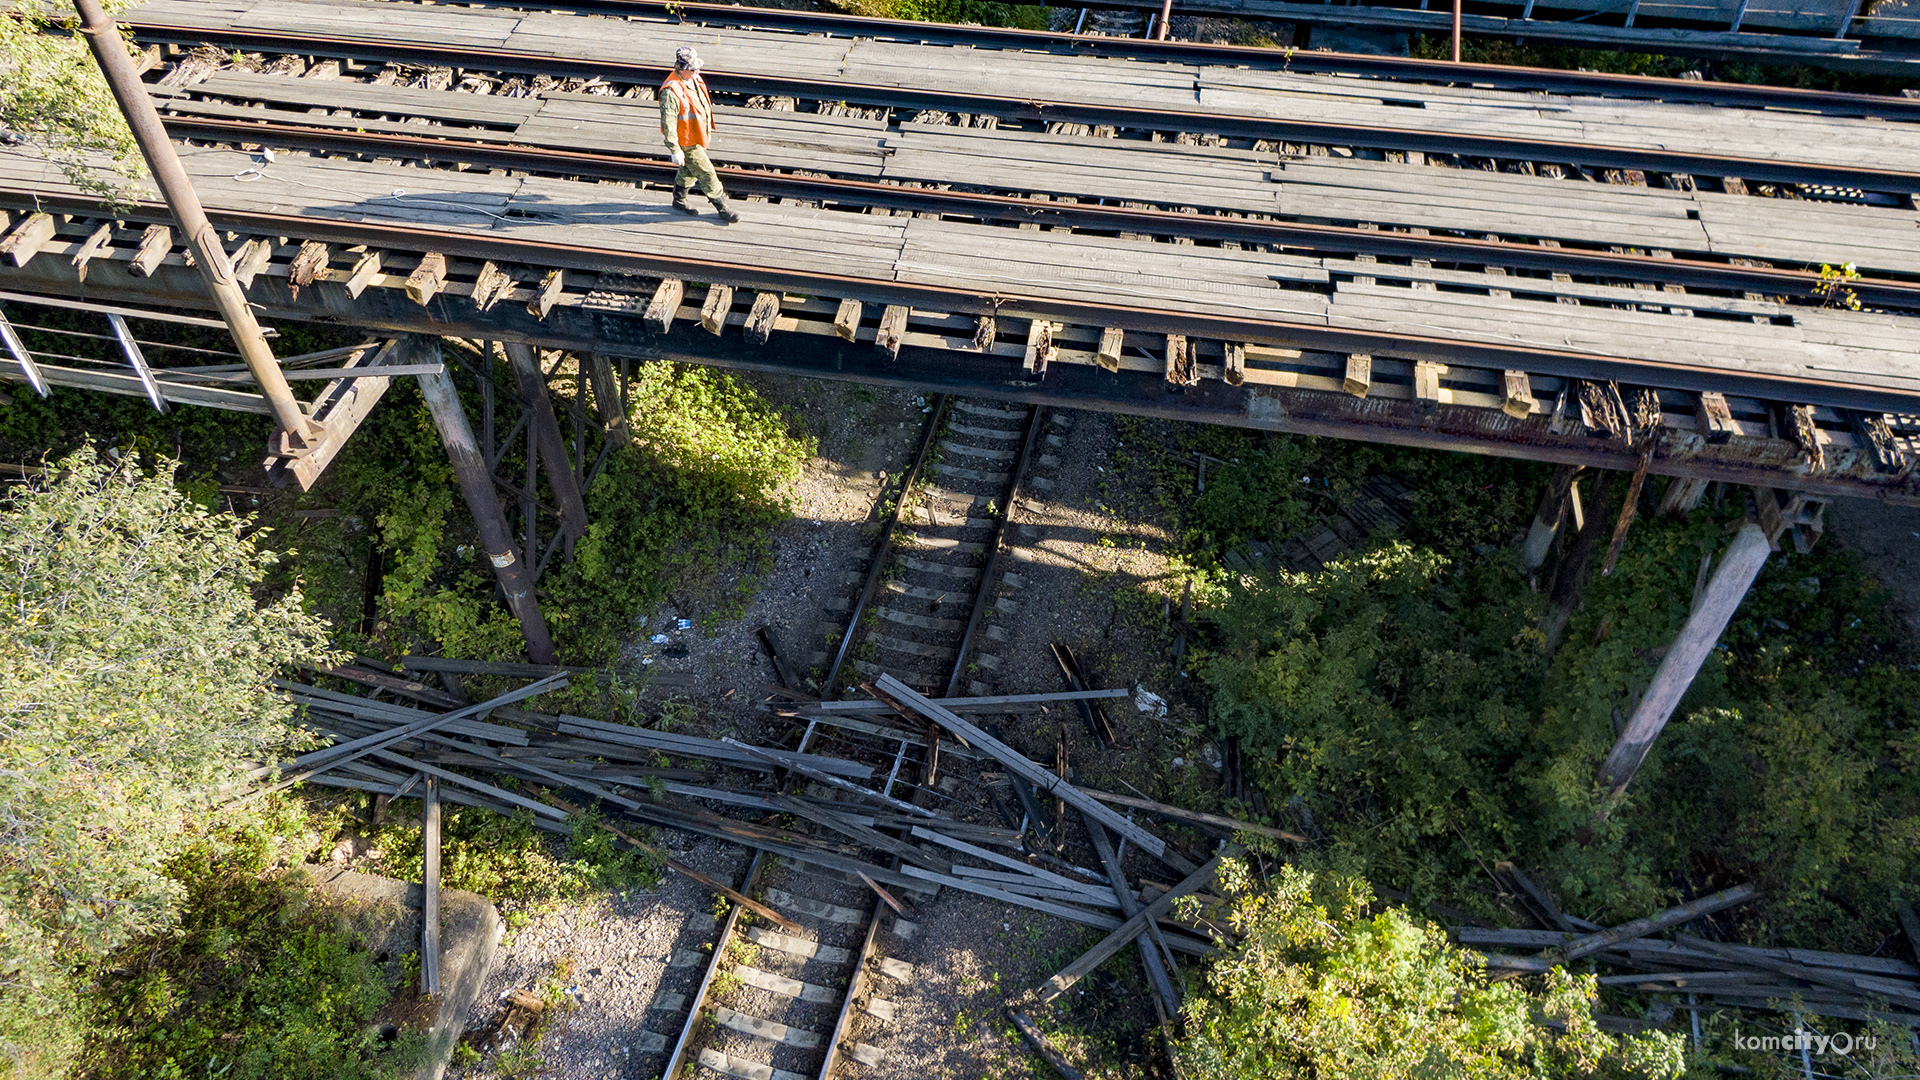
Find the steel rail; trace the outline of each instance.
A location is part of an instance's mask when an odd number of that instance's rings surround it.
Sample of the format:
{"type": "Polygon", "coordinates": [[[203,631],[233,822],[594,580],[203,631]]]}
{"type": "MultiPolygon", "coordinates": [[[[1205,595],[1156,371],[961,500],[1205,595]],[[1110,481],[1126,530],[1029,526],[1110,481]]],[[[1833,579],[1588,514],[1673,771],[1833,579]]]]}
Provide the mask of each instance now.
{"type": "MultiPolygon", "coordinates": [[[[875,896],[866,932],[856,963],[848,979],[848,984],[832,1029],[825,1038],[825,1054],[815,1080],[830,1080],[833,1068],[839,1062],[841,1041],[853,1014],[854,1004],[862,979],[867,976],[869,963],[874,953],[885,905],[879,898],[875,896]]],[[[894,861],[897,867],[902,861],[896,857],[894,861]]]]}
{"type": "MultiPolygon", "coordinates": [[[[1593,380],[1610,380],[1689,391],[1713,391],[1760,399],[1908,414],[1920,406],[1920,390],[1903,390],[1832,380],[1600,355],[1572,350],[1329,326],[1283,320],[1152,309],[1109,302],[978,291],[947,286],[784,270],[704,259],[607,250],[581,245],[519,239],[489,231],[470,232],[391,223],[321,219],[294,214],[208,209],[209,216],[219,227],[269,236],[281,236],[545,267],[708,282],[767,291],[779,290],[966,314],[1051,318],[1070,323],[1346,353],[1356,353],[1593,380]]],[[[101,215],[101,203],[86,196],[0,190],[0,201],[83,217],[101,215]]],[[[165,207],[138,199],[114,208],[117,220],[164,222],[165,207]]]]}
{"type": "Polygon", "coordinates": [[[1655,99],[1673,102],[1818,111],[1826,114],[1920,118],[1920,100],[1866,94],[1477,63],[1462,64],[1407,58],[934,23],[795,10],[706,3],[675,3],[664,0],[480,0],[479,6],[656,18],[675,22],[905,40],[936,45],[954,45],[1176,63],[1242,66],[1315,74],[1345,74],[1445,85],[1655,99]]]}
{"type": "MultiPolygon", "coordinates": [[[[690,1001],[688,1015],[661,1075],[665,1077],[678,1077],[693,1036],[699,1031],[704,1018],[702,1012],[715,980],[725,959],[726,951],[744,908],[735,902],[730,908],[719,932],[713,952],[700,983],[690,1001]]],[[[756,848],[738,891],[752,895],[767,864],[769,851],[756,848]]],[[[801,754],[806,753],[818,729],[818,721],[810,721],[795,752],[801,754]]],[[[786,795],[792,788],[799,774],[790,772],[781,788],[781,793],[786,795]]]]}
{"type": "Polygon", "coordinates": [[[956,696],[967,666],[967,659],[984,618],[1004,551],[1005,534],[1021,492],[1023,478],[1033,456],[1042,424],[1043,407],[1036,405],[1031,408],[1021,450],[1011,469],[1009,483],[986,549],[986,560],[981,569],[966,629],[956,649],[954,664],[942,696],[956,696]]]}
{"type": "MultiPolygon", "coordinates": [[[[829,1080],[840,1057],[842,1039],[853,1016],[855,1002],[873,956],[886,906],[881,896],[876,895],[873,899],[866,932],[854,966],[847,979],[847,984],[833,1028],[825,1039],[825,1053],[815,1080],[829,1080]]],[[[881,791],[883,795],[891,797],[891,789],[898,780],[902,765],[907,759],[908,740],[902,739],[895,757],[893,768],[881,791]]],[[[903,829],[891,828],[883,831],[888,835],[903,837],[903,829]]],[[[904,861],[896,855],[891,863],[896,870],[903,865],[904,861]]],[[[880,888],[869,880],[868,883],[877,893],[880,888]]],[[[939,412],[944,413],[944,399],[939,412]]],[[[922,772],[921,779],[931,779],[922,772]]],[[[919,787],[910,782],[909,787],[919,787]]]]}
{"type": "MultiPolygon", "coordinates": [[[[706,82],[716,91],[751,95],[786,94],[813,100],[887,107],[972,112],[1040,122],[1071,122],[1160,131],[1216,133],[1227,136],[1573,164],[1787,183],[1815,183],[1901,194],[1920,193],[1920,173],[1906,171],[1480,135],[1207,112],[1057,101],[772,75],[706,71],[706,82]]],[[[135,27],[137,40],[200,44],[216,42],[233,48],[525,73],[570,74],[651,85],[668,74],[667,66],[576,59],[502,49],[223,28],[165,27],[148,24],[135,27]]]]}
{"type": "MultiPolygon", "coordinates": [[[[718,168],[730,190],[779,198],[830,201],[960,217],[1235,242],[1524,269],[1804,298],[1820,298],[1823,281],[1818,273],[1485,240],[1227,216],[1223,214],[1202,215],[905,186],[839,178],[810,178],[736,167],[718,168]]],[[[356,132],[284,122],[165,116],[168,129],[178,137],[215,141],[268,143],[290,149],[423,158],[529,172],[662,184],[672,181],[676,167],[659,158],[529,147],[449,137],[356,132]]],[[[1920,281],[1860,277],[1847,285],[1865,304],[1920,309],[1920,281]]]]}
{"type": "Polygon", "coordinates": [[[878,588],[894,545],[894,537],[903,507],[918,478],[946,415],[949,400],[946,394],[937,396],[914,459],[903,477],[900,489],[886,518],[860,593],[852,609],[847,626],[821,689],[823,696],[831,698],[857,636],[860,623],[878,588]]]}

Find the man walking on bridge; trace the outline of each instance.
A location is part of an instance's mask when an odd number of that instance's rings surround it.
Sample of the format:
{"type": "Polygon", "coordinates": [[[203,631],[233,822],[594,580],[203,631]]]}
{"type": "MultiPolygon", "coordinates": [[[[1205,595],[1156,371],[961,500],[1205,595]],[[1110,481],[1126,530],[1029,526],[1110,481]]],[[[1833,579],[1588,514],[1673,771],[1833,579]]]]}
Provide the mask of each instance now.
{"type": "Polygon", "coordinates": [[[692,46],[677,49],[675,68],[666,78],[659,92],[661,131],[678,171],[675,176],[673,206],[687,214],[699,214],[688,201],[690,189],[696,186],[709,200],[725,223],[731,224],[740,220],[738,213],[729,208],[723,188],[706,150],[712,138],[713,114],[709,91],[700,76],[701,62],[692,46]]]}

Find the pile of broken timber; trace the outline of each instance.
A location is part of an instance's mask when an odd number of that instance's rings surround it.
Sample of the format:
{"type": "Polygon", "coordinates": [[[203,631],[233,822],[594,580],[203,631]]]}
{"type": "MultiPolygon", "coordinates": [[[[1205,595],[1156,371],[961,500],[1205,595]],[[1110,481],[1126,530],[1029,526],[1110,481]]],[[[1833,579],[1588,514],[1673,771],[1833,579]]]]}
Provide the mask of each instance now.
{"type": "MultiPolygon", "coordinates": [[[[1763,948],[1723,943],[1679,932],[1671,941],[1649,936],[1757,896],[1749,886],[1738,886],[1618,927],[1604,929],[1585,924],[1566,930],[1456,928],[1452,934],[1459,944],[1480,949],[1493,969],[1530,974],[1588,956],[1626,973],[1601,976],[1599,984],[1644,994],[1687,995],[1687,1008],[1736,1008],[1895,1023],[1920,1028],[1920,966],[1897,959],[1792,948],[1763,948]],[[1539,955],[1517,955],[1500,949],[1543,948],[1539,955]]],[[[1909,935],[1920,933],[1920,924],[1907,926],[1909,935]]],[[[1920,955],[1920,937],[1912,943],[1920,955]]]]}
{"type": "MultiPolygon", "coordinates": [[[[302,708],[303,723],[333,744],[281,766],[280,787],[298,781],[396,796],[417,795],[423,780],[433,779],[440,799],[506,814],[529,813],[543,830],[568,833],[579,810],[556,791],[595,801],[608,817],[713,837],[799,862],[865,876],[871,881],[923,893],[952,888],[1122,935],[1122,945],[1151,925],[1150,937],[1163,958],[1211,953],[1205,931],[1169,917],[1173,897],[1205,888],[1218,859],[1200,868],[1151,832],[976,728],[958,712],[1005,709],[1003,698],[928,700],[887,676],[879,681],[889,700],[883,708],[820,708],[821,720],[898,745],[899,758],[914,744],[930,745],[928,731],[895,727],[902,713],[938,727],[953,744],[948,753],[990,757],[1099,825],[1177,870],[1186,879],[1171,889],[1135,892],[1112,859],[1103,872],[1062,865],[1060,874],[1028,863],[1018,831],[963,822],[877,790],[875,768],[850,760],[516,708],[517,703],[566,685],[567,670],[503,664],[500,671],[474,674],[546,675],[527,686],[476,705],[458,704],[454,695],[370,669],[329,668],[324,673],[414,698],[415,705],[378,700],[285,679],[275,684],[302,708]],[[783,794],[776,783],[783,772],[815,782],[808,794],[783,794]],[[811,828],[779,828],[768,815],[782,815],[811,828]],[[749,811],[755,821],[729,816],[719,810],[749,811]]],[[[668,860],[668,867],[759,912],[761,906],[668,860]]],[[[1125,691],[1080,691],[1021,697],[1062,702],[1125,691]]],[[[1238,824],[1147,802],[1148,809],[1238,824]]],[[[648,846],[607,825],[634,846],[648,846]]]]}

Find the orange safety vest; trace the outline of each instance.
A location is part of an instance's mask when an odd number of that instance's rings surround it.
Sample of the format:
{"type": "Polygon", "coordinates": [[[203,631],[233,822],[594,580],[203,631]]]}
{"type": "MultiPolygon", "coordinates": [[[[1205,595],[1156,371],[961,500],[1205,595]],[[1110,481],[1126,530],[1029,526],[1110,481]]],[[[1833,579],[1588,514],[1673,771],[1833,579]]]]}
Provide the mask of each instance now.
{"type": "Polygon", "coordinates": [[[668,74],[661,87],[672,90],[679,104],[676,137],[679,147],[706,147],[710,143],[713,124],[711,100],[707,88],[697,72],[676,70],[668,74]]]}

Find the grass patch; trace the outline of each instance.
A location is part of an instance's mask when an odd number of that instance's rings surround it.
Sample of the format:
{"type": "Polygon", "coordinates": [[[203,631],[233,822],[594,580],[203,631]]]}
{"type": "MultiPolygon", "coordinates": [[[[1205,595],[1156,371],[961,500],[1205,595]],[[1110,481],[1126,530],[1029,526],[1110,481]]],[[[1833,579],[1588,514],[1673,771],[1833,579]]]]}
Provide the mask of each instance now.
{"type": "MultiPolygon", "coordinates": [[[[662,869],[650,854],[624,847],[611,833],[597,826],[592,811],[584,812],[573,821],[573,832],[564,838],[537,829],[530,811],[507,818],[486,809],[442,804],[442,886],[476,892],[504,906],[532,911],[602,892],[652,887],[660,882],[662,869]]],[[[423,873],[423,836],[419,820],[390,818],[367,837],[378,854],[374,872],[405,880],[420,880],[423,873]]]]}

